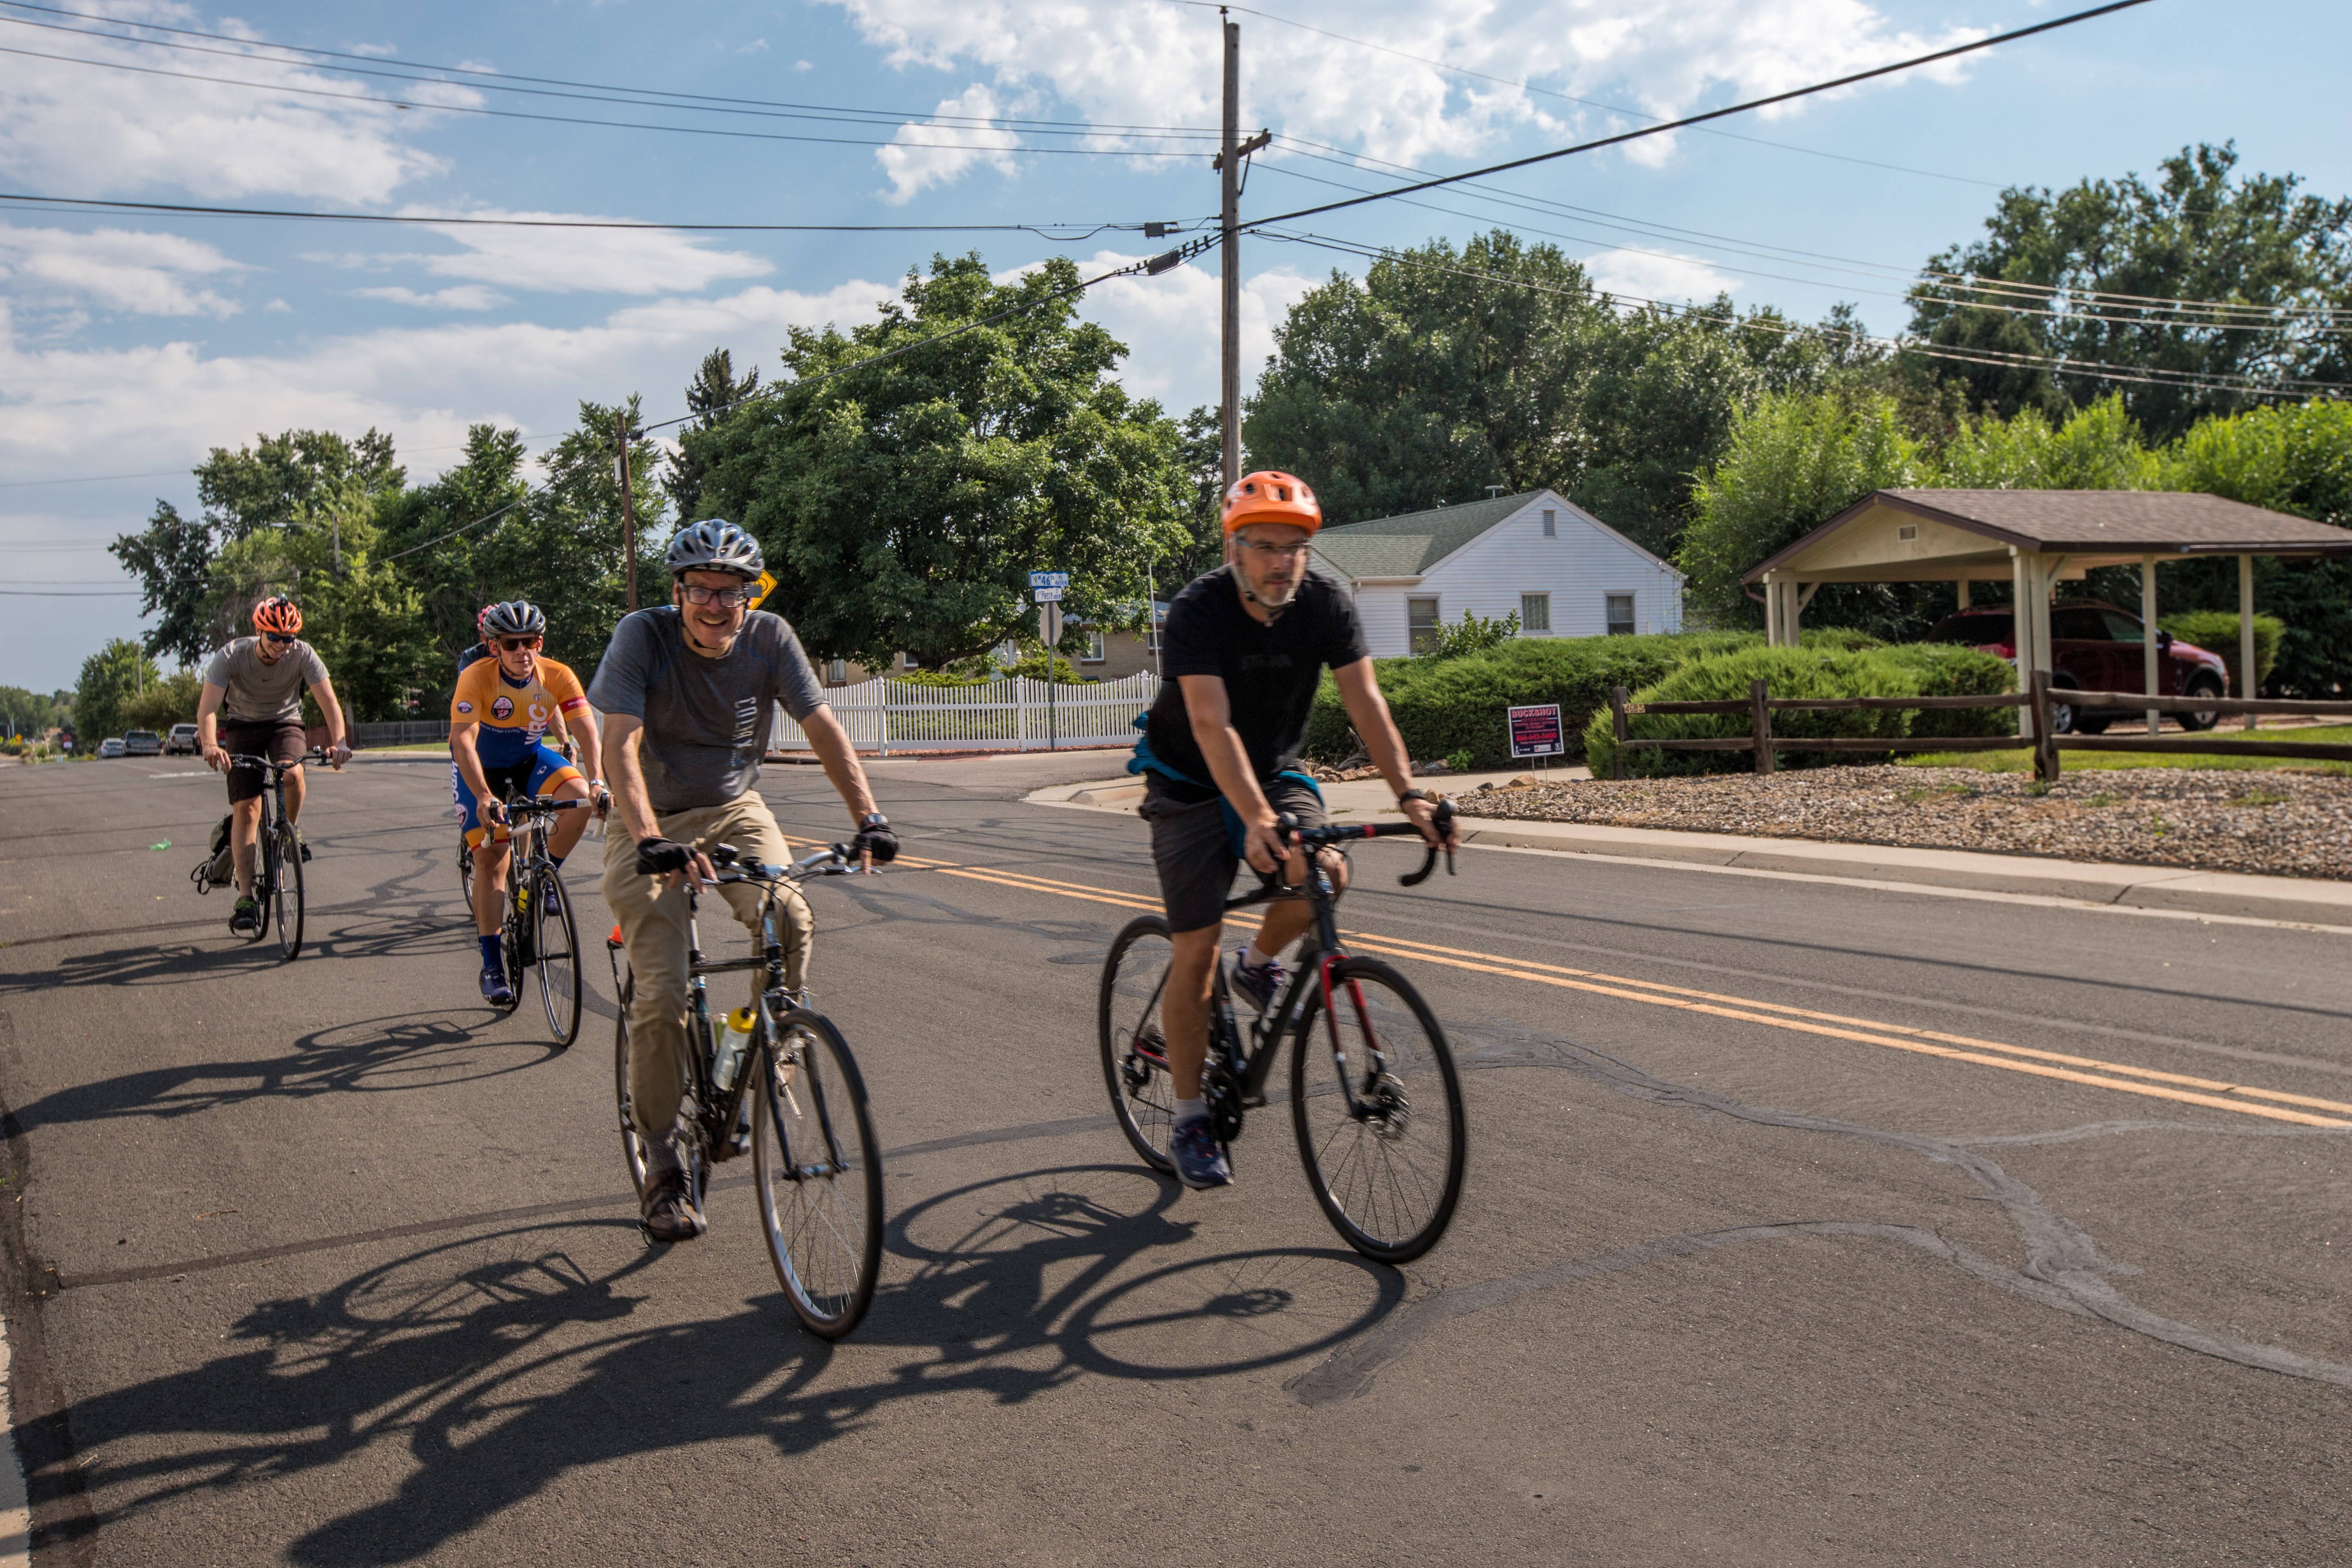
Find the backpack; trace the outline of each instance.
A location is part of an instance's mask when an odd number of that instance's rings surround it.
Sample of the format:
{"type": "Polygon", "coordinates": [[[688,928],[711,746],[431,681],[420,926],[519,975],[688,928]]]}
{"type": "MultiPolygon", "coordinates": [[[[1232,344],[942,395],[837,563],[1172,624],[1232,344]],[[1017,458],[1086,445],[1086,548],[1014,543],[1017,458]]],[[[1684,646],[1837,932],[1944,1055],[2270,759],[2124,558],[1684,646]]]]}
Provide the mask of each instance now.
{"type": "Polygon", "coordinates": [[[233,816],[224,816],[211,835],[209,858],[195,868],[190,876],[200,893],[208,893],[213,888],[229,885],[234,879],[232,840],[233,816]]]}

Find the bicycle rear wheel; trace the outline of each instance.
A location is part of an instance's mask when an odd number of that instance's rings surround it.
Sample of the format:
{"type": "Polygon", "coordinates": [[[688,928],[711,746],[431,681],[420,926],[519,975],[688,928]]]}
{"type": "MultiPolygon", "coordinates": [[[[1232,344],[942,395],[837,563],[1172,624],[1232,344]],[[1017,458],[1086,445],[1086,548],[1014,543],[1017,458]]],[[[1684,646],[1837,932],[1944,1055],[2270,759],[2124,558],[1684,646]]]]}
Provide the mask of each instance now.
{"type": "Polygon", "coordinates": [[[466,917],[470,922],[473,913],[475,863],[473,849],[465,841],[462,831],[460,837],[459,868],[461,889],[465,902],[466,917]]]}
{"type": "Polygon", "coordinates": [[[823,1339],[838,1339],[854,1329],[870,1305],[878,1272],[884,1221],[881,1163],[861,1075],[836,1026],[821,1016],[794,1008],[776,1022],[776,1038],[759,1052],[761,1081],[754,1135],[755,1164],[766,1244],[778,1279],[804,1327],[823,1339]]]}
{"type": "Polygon", "coordinates": [[[1167,1148],[1173,1123],[1173,1100],[1161,1016],[1162,997],[1172,955],[1169,925],[1160,916],[1144,916],[1130,922],[1114,940],[1105,962],[1098,995],[1098,1033],[1103,1073],[1119,1126],[1132,1147],[1153,1170],[1165,1173],[1174,1170],[1167,1148]]]}
{"type": "Polygon", "coordinates": [[[299,956],[303,943],[305,915],[303,872],[299,838],[291,824],[278,820],[274,839],[273,899],[282,959],[289,963],[299,956]]]}
{"type": "Polygon", "coordinates": [[[541,875],[531,913],[534,929],[532,944],[543,1007],[558,1048],[567,1048],[577,1037],[581,1006],[582,984],[577,932],[559,872],[550,869],[541,875]]]}
{"type": "Polygon", "coordinates": [[[1403,977],[1378,960],[1351,956],[1330,969],[1331,1013],[1326,1014],[1321,986],[1310,985],[1297,1031],[1291,1076],[1293,1121],[1306,1173],[1327,1218],[1352,1247],[1376,1261],[1396,1264],[1422,1256],[1441,1238],[1459,1200],[1465,1163],[1466,1125],[1458,1075],[1440,1026],[1422,997],[1403,977]]]}

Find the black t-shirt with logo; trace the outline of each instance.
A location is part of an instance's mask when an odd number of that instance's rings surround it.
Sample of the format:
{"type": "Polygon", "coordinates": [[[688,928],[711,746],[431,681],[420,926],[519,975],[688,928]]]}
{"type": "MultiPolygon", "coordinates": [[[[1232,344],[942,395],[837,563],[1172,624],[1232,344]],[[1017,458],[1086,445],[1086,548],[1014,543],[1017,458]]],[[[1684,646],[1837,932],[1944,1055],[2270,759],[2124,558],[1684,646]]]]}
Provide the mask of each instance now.
{"type": "Polygon", "coordinates": [[[1323,667],[1340,668],[1369,657],[1361,625],[1348,592],[1329,577],[1309,571],[1293,601],[1268,625],[1247,614],[1229,564],[1189,583],[1170,605],[1163,634],[1163,686],[1150,711],[1145,734],[1152,755],[1200,784],[1194,790],[1167,780],[1177,798],[1205,800],[1217,796],[1212,773],[1193,736],[1180,682],[1183,676],[1217,676],[1225,683],[1232,723],[1261,784],[1296,764],[1323,667]]]}

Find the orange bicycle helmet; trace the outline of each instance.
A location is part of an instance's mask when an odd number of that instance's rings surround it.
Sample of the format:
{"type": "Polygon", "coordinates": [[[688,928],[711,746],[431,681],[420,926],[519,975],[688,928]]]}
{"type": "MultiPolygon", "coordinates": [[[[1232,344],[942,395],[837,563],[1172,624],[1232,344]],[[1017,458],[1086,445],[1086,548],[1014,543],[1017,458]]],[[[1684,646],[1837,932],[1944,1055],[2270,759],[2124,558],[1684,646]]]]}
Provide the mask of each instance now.
{"type": "Polygon", "coordinates": [[[1322,522],[1320,509],[1310,488],[1292,475],[1277,470],[1263,470],[1245,475],[1228,489],[1223,501],[1223,528],[1226,535],[1253,523],[1281,523],[1315,532],[1322,522]]]}
{"type": "Polygon", "coordinates": [[[289,636],[299,634],[303,625],[302,616],[299,608],[291,600],[281,595],[269,597],[257,605],[252,613],[252,623],[257,632],[274,632],[289,636]]]}

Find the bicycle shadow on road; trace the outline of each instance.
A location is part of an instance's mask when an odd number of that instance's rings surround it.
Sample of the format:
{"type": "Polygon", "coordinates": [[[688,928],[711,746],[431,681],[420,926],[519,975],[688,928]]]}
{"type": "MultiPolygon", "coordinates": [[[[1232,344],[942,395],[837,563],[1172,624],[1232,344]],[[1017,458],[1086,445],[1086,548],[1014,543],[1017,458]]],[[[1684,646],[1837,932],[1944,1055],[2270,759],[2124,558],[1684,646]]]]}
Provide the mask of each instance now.
{"type": "MultiPolygon", "coordinates": [[[[645,1321],[681,1306],[678,1285],[660,1281],[666,1252],[629,1247],[625,1262],[596,1273],[574,1251],[611,1254],[617,1220],[547,1222],[441,1244],[364,1271],[320,1295],[268,1300],[247,1310],[226,1336],[242,1348],[203,1365],[79,1401],[68,1411],[89,1513],[45,1523],[45,1537],[85,1535],[202,1495],[344,1468],[352,1510],[320,1520],[314,1499],[339,1494],[312,1481],[283,1487],[268,1507],[286,1521],[286,1559],[325,1568],[422,1560],[575,1470],[750,1439],[787,1461],[904,1411],[908,1421],[935,1423],[940,1399],[968,1394],[1001,1405],[1044,1396],[1087,1373],[1129,1379],[1223,1377],[1314,1356],[1381,1320],[1401,1303],[1402,1277],[1336,1250],[1279,1247],[1147,1266],[1192,1233],[1170,1215],[1175,1189],[1132,1167],[1077,1166],[976,1183],[918,1204],[890,1227],[891,1252],[915,1269],[884,1287],[866,1324],[837,1346],[802,1333],[781,1295],[761,1294],[693,1321],[645,1321]],[[405,1474],[394,1491],[372,1479],[390,1469],[405,1474]],[[403,1446],[405,1462],[384,1465],[383,1444],[403,1446]]],[[[613,1471],[615,1504],[670,1499],[669,1468],[613,1471]]],[[[720,1225],[744,1241],[749,1205],[729,1204],[720,1225]]],[[[52,1498],[77,1489],[56,1475],[37,1478],[37,1494],[52,1498]]]]}

